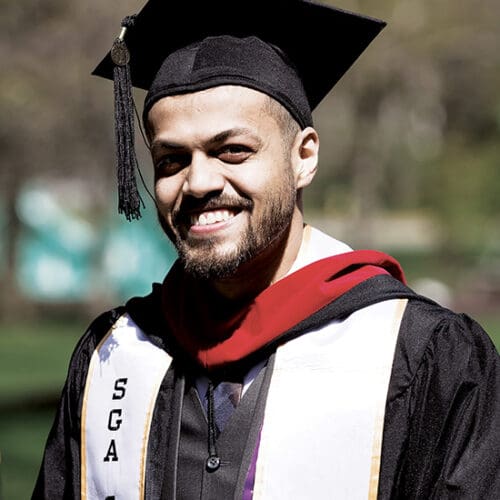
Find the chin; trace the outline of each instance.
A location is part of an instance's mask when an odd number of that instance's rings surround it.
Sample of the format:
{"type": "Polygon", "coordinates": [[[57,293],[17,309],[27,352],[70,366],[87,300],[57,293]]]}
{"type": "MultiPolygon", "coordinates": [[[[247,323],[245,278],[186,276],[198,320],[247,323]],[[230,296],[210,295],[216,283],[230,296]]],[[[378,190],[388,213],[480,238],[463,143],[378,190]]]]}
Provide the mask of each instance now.
{"type": "Polygon", "coordinates": [[[185,245],[181,245],[178,249],[179,257],[184,266],[185,271],[191,276],[197,279],[208,280],[217,280],[229,278],[237,274],[239,267],[250,258],[248,252],[233,248],[231,251],[217,252],[213,247],[195,251],[191,249],[181,248],[185,245]]]}

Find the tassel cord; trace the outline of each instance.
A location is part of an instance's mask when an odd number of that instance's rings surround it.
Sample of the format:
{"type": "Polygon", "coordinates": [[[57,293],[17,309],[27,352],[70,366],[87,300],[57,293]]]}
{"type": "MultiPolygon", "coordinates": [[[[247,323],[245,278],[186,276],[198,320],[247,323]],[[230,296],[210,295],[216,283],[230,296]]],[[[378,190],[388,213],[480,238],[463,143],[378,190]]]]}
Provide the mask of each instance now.
{"type": "Polygon", "coordinates": [[[214,387],[213,383],[210,379],[208,383],[207,400],[208,435],[208,449],[209,455],[206,462],[206,467],[209,472],[214,472],[220,467],[220,459],[218,455],[216,444],[217,430],[215,419],[214,404],[214,387]]]}
{"type": "Polygon", "coordinates": [[[111,52],[111,56],[114,63],[113,74],[115,110],[115,133],[117,164],[118,194],[119,200],[118,211],[126,216],[127,220],[141,218],[141,207],[145,206],[142,198],[138,190],[135,172],[139,168],[135,150],[134,121],[135,107],[132,94],[132,86],[129,62],[130,56],[124,40],[126,30],[134,25],[136,16],[128,16],[122,22],[122,31],[114,43],[111,52]]]}
{"type": "MultiPolygon", "coordinates": [[[[141,124],[141,119],[138,113],[137,108],[134,101],[134,106],[135,116],[137,120],[138,125],[143,141],[148,150],[151,151],[151,147],[143,128],[141,124]]],[[[137,170],[139,174],[143,187],[147,193],[154,204],[157,209],[158,206],[155,198],[151,192],[145,181],[142,171],[138,163],[137,164],[137,170]]]]}

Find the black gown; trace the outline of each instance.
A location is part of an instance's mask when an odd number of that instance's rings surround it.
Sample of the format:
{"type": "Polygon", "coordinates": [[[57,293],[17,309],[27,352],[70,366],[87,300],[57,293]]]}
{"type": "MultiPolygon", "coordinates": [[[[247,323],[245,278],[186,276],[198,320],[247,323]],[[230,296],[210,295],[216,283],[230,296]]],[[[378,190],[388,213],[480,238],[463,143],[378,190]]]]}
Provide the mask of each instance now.
{"type": "MultiPolygon", "coordinates": [[[[345,318],[358,309],[388,299],[405,298],[409,301],[402,320],[395,352],[386,405],[378,499],[447,499],[500,499],[500,358],[487,334],[469,316],[456,314],[415,293],[391,277],[377,276],[358,285],[278,338],[269,346],[239,363],[238,369],[244,370],[262,359],[270,359],[277,346],[332,320],[345,318]]],[[[148,297],[131,299],[124,307],[115,309],[97,318],[80,341],[71,360],[68,375],[55,421],[48,438],[42,465],[33,495],[34,499],[80,498],[80,465],[79,461],[81,400],[89,363],[93,350],[119,316],[127,312],[153,343],[167,350],[174,360],[163,381],[156,403],[150,435],[146,473],[146,499],[179,498],[185,481],[189,482],[189,491],[193,491],[193,479],[203,474],[204,461],[200,459],[199,472],[191,471],[187,480],[178,469],[179,458],[174,452],[181,438],[169,429],[179,428],[174,423],[184,398],[190,397],[185,382],[191,380],[195,369],[178,349],[168,333],[161,311],[161,295],[159,284],[148,297]]],[[[230,481],[228,498],[241,498],[242,476],[235,470],[230,481]]],[[[200,487],[199,498],[209,498],[200,487]]]]}

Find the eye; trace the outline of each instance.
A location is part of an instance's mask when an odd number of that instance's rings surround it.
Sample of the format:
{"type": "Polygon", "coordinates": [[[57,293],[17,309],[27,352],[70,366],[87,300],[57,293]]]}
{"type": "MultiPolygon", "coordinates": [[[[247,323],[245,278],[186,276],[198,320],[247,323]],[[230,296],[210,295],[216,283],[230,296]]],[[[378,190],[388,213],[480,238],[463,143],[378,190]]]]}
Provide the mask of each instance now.
{"type": "Polygon", "coordinates": [[[253,151],[250,147],[244,145],[238,144],[229,144],[224,146],[217,150],[216,155],[220,160],[226,163],[234,164],[238,164],[243,162],[249,158],[252,155],[253,151]]]}
{"type": "Polygon", "coordinates": [[[191,156],[186,153],[169,153],[161,156],[157,159],[155,159],[154,164],[156,175],[173,175],[185,167],[189,164],[191,160],[191,156]]]}

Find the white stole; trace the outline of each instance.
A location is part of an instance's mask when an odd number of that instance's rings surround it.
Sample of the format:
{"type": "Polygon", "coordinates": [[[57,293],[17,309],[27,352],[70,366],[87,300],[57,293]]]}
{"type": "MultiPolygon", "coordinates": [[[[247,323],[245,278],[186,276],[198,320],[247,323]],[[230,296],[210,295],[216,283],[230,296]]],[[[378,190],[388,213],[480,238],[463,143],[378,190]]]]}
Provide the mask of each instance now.
{"type": "Polygon", "coordinates": [[[397,299],[382,302],[363,308],[340,322],[334,322],[289,342],[278,349],[267,400],[258,456],[253,500],[364,499],[376,499],[377,492],[385,405],[397,336],[407,300],[397,299]]]}
{"type": "Polygon", "coordinates": [[[104,500],[108,497],[114,497],[118,500],[144,499],[145,473],[149,433],[152,416],[160,385],[172,360],[165,351],[153,345],[127,314],[120,317],[93,353],[89,367],[82,406],[81,427],[81,500],[104,500]]]}

